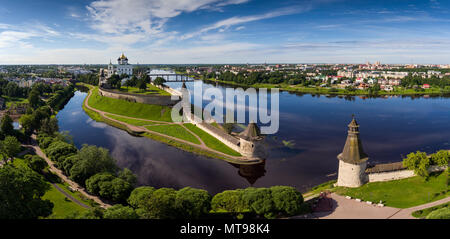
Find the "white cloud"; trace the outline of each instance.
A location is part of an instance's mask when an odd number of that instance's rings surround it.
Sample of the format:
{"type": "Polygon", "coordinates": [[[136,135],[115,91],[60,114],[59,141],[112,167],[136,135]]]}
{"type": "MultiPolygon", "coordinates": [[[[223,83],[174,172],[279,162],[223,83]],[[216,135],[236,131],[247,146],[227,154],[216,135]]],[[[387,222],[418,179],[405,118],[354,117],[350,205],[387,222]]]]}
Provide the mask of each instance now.
{"type": "Polygon", "coordinates": [[[14,49],[23,48],[31,48],[32,44],[28,41],[32,39],[32,38],[36,38],[49,39],[49,37],[53,37],[61,35],[60,33],[49,27],[45,25],[39,23],[29,24],[30,25],[15,26],[7,24],[0,24],[0,29],[3,29],[3,31],[0,31],[0,48],[16,48],[14,49]]]}
{"type": "Polygon", "coordinates": [[[104,33],[112,33],[143,32],[150,34],[161,31],[167,19],[172,18],[179,15],[183,12],[192,12],[201,9],[205,9],[233,4],[239,4],[249,1],[247,0],[162,0],[108,0],[104,1],[93,1],[87,8],[91,17],[94,21],[93,28],[104,33]]]}
{"type": "Polygon", "coordinates": [[[232,26],[245,23],[261,20],[282,16],[287,15],[296,14],[302,12],[307,11],[311,9],[311,5],[305,5],[301,7],[295,7],[279,9],[264,14],[245,16],[237,16],[225,19],[217,22],[209,26],[203,28],[196,32],[186,34],[182,36],[182,39],[189,39],[207,32],[218,29],[226,29],[232,26]]]}

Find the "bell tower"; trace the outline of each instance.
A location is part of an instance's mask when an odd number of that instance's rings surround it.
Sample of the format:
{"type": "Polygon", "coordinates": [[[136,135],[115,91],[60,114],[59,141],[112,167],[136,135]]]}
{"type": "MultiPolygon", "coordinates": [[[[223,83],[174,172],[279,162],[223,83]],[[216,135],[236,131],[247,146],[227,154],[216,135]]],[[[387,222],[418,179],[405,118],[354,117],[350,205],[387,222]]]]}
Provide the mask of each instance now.
{"type": "Polygon", "coordinates": [[[342,152],[337,157],[339,160],[339,166],[337,186],[352,187],[358,187],[366,183],[368,180],[367,176],[365,172],[367,166],[368,156],[364,151],[362,145],[359,135],[359,126],[353,114],[352,120],[348,126],[348,135],[342,152]]]}

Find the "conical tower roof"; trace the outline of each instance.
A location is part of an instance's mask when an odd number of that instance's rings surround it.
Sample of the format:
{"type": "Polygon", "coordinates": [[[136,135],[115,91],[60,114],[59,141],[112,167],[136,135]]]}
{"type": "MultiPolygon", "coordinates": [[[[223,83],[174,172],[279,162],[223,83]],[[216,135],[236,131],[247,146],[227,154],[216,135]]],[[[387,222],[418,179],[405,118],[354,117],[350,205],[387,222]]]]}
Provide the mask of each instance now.
{"type": "Polygon", "coordinates": [[[347,139],[343,150],[341,154],[338,155],[338,159],[343,161],[347,163],[355,164],[359,164],[368,160],[368,155],[364,152],[361,141],[359,137],[359,126],[354,116],[348,127],[349,128],[348,133],[347,139]]]}
{"type": "Polygon", "coordinates": [[[261,138],[260,130],[256,123],[252,121],[249,124],[245,130],[239,134],[240,137],[245,139],[248,140],[257,139],[261,138]]]}

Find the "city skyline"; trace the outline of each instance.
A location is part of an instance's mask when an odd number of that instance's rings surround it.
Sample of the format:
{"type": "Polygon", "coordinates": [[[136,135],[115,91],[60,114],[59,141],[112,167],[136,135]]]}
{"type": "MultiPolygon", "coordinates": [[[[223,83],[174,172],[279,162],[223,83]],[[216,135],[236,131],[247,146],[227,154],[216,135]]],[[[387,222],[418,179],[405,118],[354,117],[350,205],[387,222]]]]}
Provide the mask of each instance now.
{"type": "Polygon", "coordinates": [[[106,64],[124,52],[133,64],[186,64],[299,63],[360,63],[380,61],[387,64],[450,64],[450,33],[446,28],[450,19],[448,15],[449,3],[435,0],[427,1],[352,1],[336,0],[302,1],[211,0],[184,1],[140,0],[133,1],[117,0],[93,1],[35,1],[22,0],[14,2],[2,1],[0,10],[0,64],[106,64]]]}

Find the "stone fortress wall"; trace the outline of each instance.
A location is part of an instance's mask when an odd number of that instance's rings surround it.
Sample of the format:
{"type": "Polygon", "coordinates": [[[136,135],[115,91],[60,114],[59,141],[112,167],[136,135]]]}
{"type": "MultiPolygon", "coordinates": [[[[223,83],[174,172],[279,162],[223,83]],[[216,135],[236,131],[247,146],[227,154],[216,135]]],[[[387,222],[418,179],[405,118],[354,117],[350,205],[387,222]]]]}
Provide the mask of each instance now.
{"type": "Polygon", "coordinates": [[[173,101],[172,96],[158,95],[144,95],[127,93],[123,92],[119,92],[106,89],[99,87],[99,93],[100,95],[112,98],[130,101],[131,102],[149,104],[159,105],[164,106],[172,106],[176,104],[180,99],[180,98],[174,100],[173,101]]]}
{"type": "MultiPolygon", "coordinates": [[[[162,86],[156,85],[155,86],[171,94],[171,96],[151,95],[146,95],[132,94],[123,92],[119,92],[106,89],[99,87],[99,94],[103,96],[118,99],[125,100],[133,102],[158,105],[169,106],[173,106],[181,100],[182,94],[180,91],[176,90],[165,85],[162,86]]],[[[189,122],[195,125],[204,131],[209,134],[223,143],[227,146],[244,156],[252,154],[240,146],[240,139],[236,138],[209,124],[202,121],[195,120],[194,115],[190,114],[187,118],[189,122]]],[[[261,158],[251,157],[245,157],[247,158],[246,162],[250,163],[254,162],[257,163],[261,162],[261,158]]]]}
{"type": "MultiPolygon", "coordinates": [[[[375,173],[367,173],[368,178],[368,182],[372,182],[389,181],[402,179],[411,177],[415,176],[415,174],[413,170],[403,169],[399,169],[401,170],[396,170],[392,171],[375,173]]],[[[430,173],[444,171],[447,167],[448,166],[443,166],[431,165],[428,170],[430,173]]]]}

